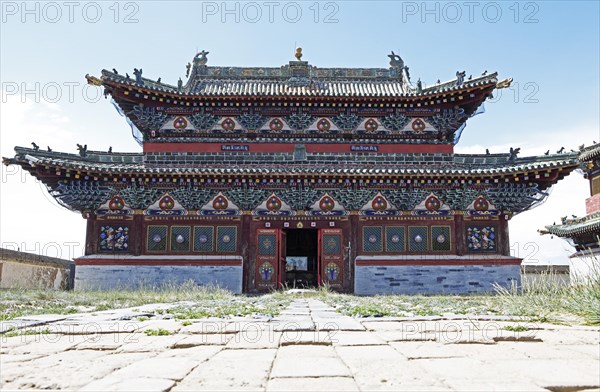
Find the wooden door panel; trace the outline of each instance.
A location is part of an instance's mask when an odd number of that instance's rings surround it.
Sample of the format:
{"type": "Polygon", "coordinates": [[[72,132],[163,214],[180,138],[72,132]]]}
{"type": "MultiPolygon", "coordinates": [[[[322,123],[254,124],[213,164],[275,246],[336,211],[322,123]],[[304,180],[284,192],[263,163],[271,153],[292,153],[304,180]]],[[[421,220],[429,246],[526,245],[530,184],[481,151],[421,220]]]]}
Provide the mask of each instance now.
{"type": "Polygon", "coordinates": [[[341,289],[343,285],[343,278],[344,274],[343,267],[344,250],[342,229],[321,229],[319,232],[319,280],[320,284],[327,284],[335,288],[341,289]]]}
{"type": "Polygon", "coordinates": [[[258,229],[256,235],[256,286],[262,291],[268,291],[277,288],[280,274],[279,230],[277,229],[258,229]]]}

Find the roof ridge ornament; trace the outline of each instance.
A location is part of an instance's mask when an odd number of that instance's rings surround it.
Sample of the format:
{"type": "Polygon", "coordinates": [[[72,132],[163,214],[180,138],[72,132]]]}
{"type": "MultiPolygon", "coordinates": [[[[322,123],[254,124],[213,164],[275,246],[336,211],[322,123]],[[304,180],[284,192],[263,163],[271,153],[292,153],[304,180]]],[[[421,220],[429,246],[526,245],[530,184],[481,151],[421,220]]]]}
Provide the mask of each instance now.
{"type": "Polygon", "coordinates": [[[391,55],[390,53],[388,56],[390,59],[390,63],[389,63],[392,68],[404,68],[404,62],[402,58],[398,55],[393,52],[395,51],[391,51],[391,55]]]}
{"type": "Polygon", "coordinates": [[[513,80],[513,78],[511,77],[498,82],[497,81],[496,88],[498,89],[509,88],[513,80]]]}
{"type": "Polygon", "coordinates": [[[297,47],[295,51],[295,56],[297,60],[297,61],[301,61],[302,55],[303,55],[301,47],[297,47]]]}
{"type": "Polygon", "coordinates": [[[207,58],[207,54],[208,56],[209,52],[205,50],[201,50],[203,51],[197,53],[194,58],[193,61],[195,66],[196,65],[205,66],[207,63],[208,59],[207,58]]]}

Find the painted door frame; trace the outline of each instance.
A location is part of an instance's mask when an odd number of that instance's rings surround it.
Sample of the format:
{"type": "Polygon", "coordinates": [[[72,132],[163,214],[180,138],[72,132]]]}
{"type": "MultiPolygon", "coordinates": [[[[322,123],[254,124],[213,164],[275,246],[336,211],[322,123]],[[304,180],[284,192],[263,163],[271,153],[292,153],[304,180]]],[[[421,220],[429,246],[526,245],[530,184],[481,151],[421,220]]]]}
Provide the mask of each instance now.
{"type": "Polygon", "coordinates": [[[344,238],[343,229],[339,228],[320,228],[318,234],[319,242],[318,267],[319,271],[318,276],[320,286],[327,284],[331,287],[341,290],[343,288],[344,266],[344,238]],[[338,251],[334,252],[337,242],[338,251]],[[334,243],[329,243],[334,240],[334,243]]]}

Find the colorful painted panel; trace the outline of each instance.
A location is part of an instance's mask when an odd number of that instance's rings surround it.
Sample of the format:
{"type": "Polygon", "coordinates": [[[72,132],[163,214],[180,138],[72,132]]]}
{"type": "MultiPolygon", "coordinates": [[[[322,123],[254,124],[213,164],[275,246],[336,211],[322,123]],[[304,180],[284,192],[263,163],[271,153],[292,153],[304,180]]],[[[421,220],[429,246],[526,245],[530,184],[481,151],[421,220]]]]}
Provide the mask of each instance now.
{"type": "Polygon", "coordinates": [[[106,202],[99,207],[96,211],[96,215],[133,215],[133,210],[127,206],[123,198],[117,195],[106,202]]]}
{"type": "Polygon", "coordinates": [[[338,279],[339,275],[340,269],[337,263],[333,262],[331,262],[326,265],[325,270],[326,277],[328,281],[333,282],[334,282],[338,279]]]}
{"type": "Polygon", "coordinates": [[[170,216],[187,215],[187,211],[185,209],[177,200],[167,193],[147,208],[144,212],[145,215],[164,216],[170,216]]]}
{"type": "Polygon", "coordinates": [[[431,229],[431,235],[432,251],[449,251],[451,248],[450,226],[432,226],[431,229]]]}
{"type": "Polygon", "coordinates": [[[323,235],[323,251],[324,255],[339,255],[341,252],[341,235],[329,235],[325,234],[327,235],[323,235]]]}
{"type": "Polygon", "coordinates": [[[276,234],[258,234],[258,254],[262,256],[274,256],[276,252],[276,234]]]}
{"type": "Polygon", "coordinates": [[[399,226],[388,226],[385,228],[386,236],[386,252],[397,253],[405,251],[405,227],[399,226]]]}
{"type": "Polygon", "coordinates": [[[310,207],[310,211],[305,212],[309,215],[319,216],[342,215],[347,215],[348,211],[332,197],[329,194],[325,193],[326,194],[314,202],[310,207]]]}
{"type": "Polygon", "coordinates": [[[147,252],[163,252],[167,250],[167,226],[148,226],[147,233],[147,252]]]}
{"type": "Polygon", "coordinates": [[[226,253],[235,252],[237,249],[237,227],[233,226],[224,226],[222,227],[217,227],[217,252],[222,252],[226,253]]]}
{"type": "Polygon", "coordinates": [[[272,279],[274,275],[275,270],[271,263],[267,262],[265,262],[260,265],[259,270],[259,275],[262,281],[265,282],[271,282],[272,279]]]}
{"type": "Polygon", "coordinates": [[[409,227],[409,239],[408,237],[409,245],[409,252],[426,252],[428,249],[428,228],[424,226],[416,226],[414,227],[409,227]]]}
{"type": "Polygon", "coordinates": [[[400,214],[396,207],[390,202],[379,192],[370,200],[362,207],[359,213],[362,215],[373,216],[385,216],[396,215],[400,214]]]}
{"type": "Polygon", "coordinates": [[[363,229],[363,252],[382,252],[383,248],[382,227],[365,226],[363,229]]]}
{"type": "Polygon", "coordinates": [[[471,226],[467,228],[467,247],[470,252],[495,252],[497,249],[497,240],[495,227],[491,226],[471,226]]]}
{"type": "Polygon", "coordinates": [[[265,200],[253,211],[253,215],[261,215],[265,216],[272,215],[286,216],[290,215],[294,215],[294,212],[289,205],[274,193],[273,193],[265,200]]]}
{"type": "Polygon", "coordinates": [[[99,252],[124,252],[128,251],[129,228],[120,226],[116,227],[112,226],[100,226],[99,243],[99,252]]]}
{"type": "Polygon", "coordinates": [[[213,226],[194,226],[194,252],[213,252],[213,226]]]}
{"type": "Polygon", "coordinates": [[[170,247],[171,251],[176,252],[189,252],[190,248],[190,238],[191,228],[184,226],[171,226],[170,247]]]}
{"type": "Polygon", "coordinates": [[[221,192],[218,192],[218,194],[205,204],[201,208],[198,212],[199,215],[214,216],[232,216],[240,214],[240,210],[238,206],[233,203],[230,199],[221,192]]]}
{"type": "Polygon", "coordinates": [[[490,202],[482,196],[478,196],[467,208],[464,215],[473,216],[496,216],[500,215],[500,211],[496,207],[495,205],[490,202]]]}

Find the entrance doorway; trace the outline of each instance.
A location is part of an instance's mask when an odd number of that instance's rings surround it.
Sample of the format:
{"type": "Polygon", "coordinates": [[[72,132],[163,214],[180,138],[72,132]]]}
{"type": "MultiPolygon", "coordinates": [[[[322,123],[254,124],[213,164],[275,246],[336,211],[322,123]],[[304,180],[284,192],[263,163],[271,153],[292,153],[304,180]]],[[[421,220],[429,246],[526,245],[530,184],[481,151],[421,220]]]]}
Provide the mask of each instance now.
{"type": "Polygon", "coordinates": [[[285,282],[288,288],[309,288],[318,286],[318,273],[319,269],[318,254],[318,229],[291,229],[285,230],[286,236],[285,282]]]}

